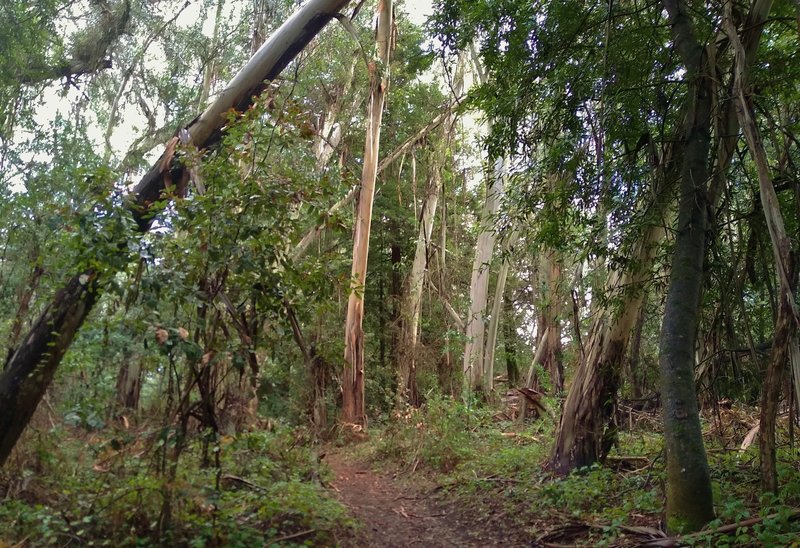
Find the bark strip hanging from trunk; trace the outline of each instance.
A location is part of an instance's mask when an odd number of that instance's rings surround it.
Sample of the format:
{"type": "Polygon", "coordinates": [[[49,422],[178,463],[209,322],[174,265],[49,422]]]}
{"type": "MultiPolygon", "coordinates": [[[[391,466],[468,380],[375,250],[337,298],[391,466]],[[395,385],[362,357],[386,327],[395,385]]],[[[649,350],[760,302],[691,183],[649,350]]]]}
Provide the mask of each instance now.
{"type": "MultiPolygon", "coordinates": [[[[102,282],[95,271],[87,270],[73,276],[46,307],[20,346],[7,362],[0,379],[0,466],[4,464],[50,383],[63,356],[98,297],[102,282]]],[[[282,25],[238,74],[210,107],[184,129],[191,143],[199,149],[208,149],[219,141],[225,129],[226,113],[232,108],[242,112],[250,106],[254,97],[266,89],[265,81],[274,79],[291,61],[348,2],[348,0],[311,0],[282,25]]],[[[178,141],[174,136],[165,152],[136,186],[127,201],[140,232],[148,231],[157,210],[154,206],[161,198],[167,181],[180,180],[184,177],[181,166],[172,164],[172,154],[178,141]]],[[[123,249],[127,242],[120,242],[123,249]]]]}
{"type": "Polygon", "coordinates": [[[762,389],[759,444],[761,461],[761,482],[763,490],[777,493],[778,489],[775,437],[777,411],[784,368],[788,357],[795,358],[799,354],[797,330],[798,324],[798,312],[795,302],[794,292],[796,284],[795,259],[790,239],[786,231],[776,192],[770,174],[766,152],[755,119],[755,112],[751,101],[746,94],[748,71],[746,52],[732,19],[731,5],[729,1],[725,7],[724,26],[735,53],[733,96],[739,121],[744,133],[751,156],[756,166],[759,183],[760,197],[772,245],[776,271],[780,292],[771,355],[762,389]]]}
{"type": "Polygon", "coordinates": [[[366,279],[372,211],[378,164],[381,125],[385,95],[389,84],[389,65],[392,48],[393,9],[391,0],[380,0],[376,10],[378,16],[376,38],[378,59],[369,65],[371,87],[368,108],[368,122],[359,202],[354,231],[353,260],[351,275],[352,288],[349,296],[345,332],[344,369],[342,379],[343,402],[342,407],[342,421],[366,428],[366,415],[364,397],[364,334],[362,326],[364,313],[364,290],[366,279]]]}

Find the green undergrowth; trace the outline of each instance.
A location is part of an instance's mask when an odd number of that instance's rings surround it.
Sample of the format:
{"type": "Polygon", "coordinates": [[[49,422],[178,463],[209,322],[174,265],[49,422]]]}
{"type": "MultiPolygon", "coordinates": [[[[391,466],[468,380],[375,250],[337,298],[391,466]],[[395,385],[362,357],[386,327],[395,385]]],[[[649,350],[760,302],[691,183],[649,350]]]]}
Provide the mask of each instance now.
{"type": "MultiPolygon", "coordinates": [[[[547,471],[546,466],[555,427],[554,419],[547,417],[525,424],[494,419],[492,410],[480,407],[472,408],[448,399],[433,399],[421,410],[407,410],[373,436],[367,450],[376,462],[389,463],[407,474],[424,474],[444,488],[444,499],[456,498],[458,508],[484,521],[505,527],[514,526],[525,532],[527,539],[534,540],[549,532],[554,534],[556,543],[621,546],[637,544],[643,539],[627,527],[660,529],[665,498],[665,475],[662,437],[651,426],[659,421],[656,415],[650,425],[622,431],[606,463],[578,470],[567,477],[557,477],[547,471]]],[[[717,546],[751,544],[770,546],[792,545],[800,531],[800,520],[791,520],[793,509],[800,507],[800,467],[797,450],[784,447],[779,451],[781,496],[761,496],[759,486],[757,449],[751,447],[745,451],[722,449],[709,438],[709,456],[718,518],[708,526],[708,530],[754,517],[767,516],[761,523],[739,529],[728,535],[709,533],[686,539],[687,544],[717,546]]]]}
{"type": "Polygon", "coordinates": [[[351,534],[354,525],[343,508],[322,485],[326,474],[303,431],[284,428],[221,438],[208,445],[206,466],[202,466],[203,440],[190,443],[180,457],[174,474],[161,472],[164,452],[159,449],[166,442],[168,458],[171,450],[169,435],[164,442],[159,432],[97,432],[89,436],[56,427],[37,441],[29,440],[22,455],[1,473],[0,493],[5,499],[0,508],[0,545],[53,546],[98,545],[143,546],[215,546],[332,545],[351,534]]]}

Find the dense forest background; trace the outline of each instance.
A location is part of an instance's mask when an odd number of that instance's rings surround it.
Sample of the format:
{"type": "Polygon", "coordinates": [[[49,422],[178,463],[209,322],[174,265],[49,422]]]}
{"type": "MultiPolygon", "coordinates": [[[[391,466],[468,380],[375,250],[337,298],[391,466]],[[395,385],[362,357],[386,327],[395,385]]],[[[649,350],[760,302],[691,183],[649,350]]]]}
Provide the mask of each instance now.
{"type": "Polygon", "coordinates": [[[513,529],[515,542],[669,546],[678,543],[785,545],[796,538],[800,513],[800,464],[795,436],[800,398],[800,319],[796,298],[800,228],[800,4],[795,0],[710,1],[438,0],[423,24],[414,2],[326,0],[5,0],[0,6],[0,334],[6,358],[0,381],[0,545],[78,545],[103,542],[143,545],[359,544],[358,524],[333,490],[325,455],[331,452],[437,482],[475,529],[513,529]]]}

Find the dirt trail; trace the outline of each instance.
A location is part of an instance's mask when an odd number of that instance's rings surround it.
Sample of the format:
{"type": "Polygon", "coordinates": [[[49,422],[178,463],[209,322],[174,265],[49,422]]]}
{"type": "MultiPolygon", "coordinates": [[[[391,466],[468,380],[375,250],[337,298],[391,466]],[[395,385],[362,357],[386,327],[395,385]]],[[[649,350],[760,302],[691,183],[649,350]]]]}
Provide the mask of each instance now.
{"type": "Polygon", "coordinates": [[[496,530],[474,530],[482,529],[481,525],[453,511],[453,506],[437,502],[427,493],[408,487],[399,486],[391,477],[372,471],[368,465],[352,461],[340,453],[326,455],[325,460],[337,476],[332,485],[340,500],[364,526],[351,545],[360,547],[375,546],[396,548],[405,547],[480,547],[510,545],[507,539],[499,538],[496,530]]]}

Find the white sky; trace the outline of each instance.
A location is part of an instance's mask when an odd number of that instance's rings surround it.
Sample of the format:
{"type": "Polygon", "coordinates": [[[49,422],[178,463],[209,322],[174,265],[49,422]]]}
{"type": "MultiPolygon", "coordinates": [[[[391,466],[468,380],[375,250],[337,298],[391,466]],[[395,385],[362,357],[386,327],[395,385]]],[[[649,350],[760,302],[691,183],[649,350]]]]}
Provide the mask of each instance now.
{"type": "MultiPolygon", "coordinates": [[[[134,105],[125,103],[119,114],[119,122],[111,137],[112,150],[121,158],[147,125],[145,119],[134,105]]],[[[69,92],[66,97],[61,97],[62,83],[56,81],[40,98],[40,105],[35,117],[37,122],[43,126],[54,120],[59,112],[67,113],[75,103],[76,95],[82,92],[73,88],[69,92]]],[[[422,25],[433,10],[432,0],[404,0],[404,7],[412,22],[422,25]]],[[[191,4],[183,10],[177,21],[179,25],[183,22],[187,27],[201,16],[201,1],[191,0],[191,4]]],[[[103,129],[97,123],[97,130],[90,132],[89,136],[100,151],[106,147],[103,141],[103,129]]],[[[249,0],[228,0],[225,5],[229,15],[243,8],[249,0]]],[[[158,65],[160,56],[154,43],[148,50],[144,63],[158,65]]],[[[213,17],[207,17],[203,32],[211,37],[214,23],[213,17]]],[[[163,13],[165,20],[173,17],[174,13],[163,13]]],[[[64,28],[65,33],[72,30],[64,28]]],[[[157,148],[155,154],[161,150],[157,148]]]]}
{"type": "Polygon", "coordinates": [[[406,0],[405,3],[406,9],[412,22],[419,25],[423,24],[427,18],[432,14],[433,9],[432,0],[406,0]]]}

